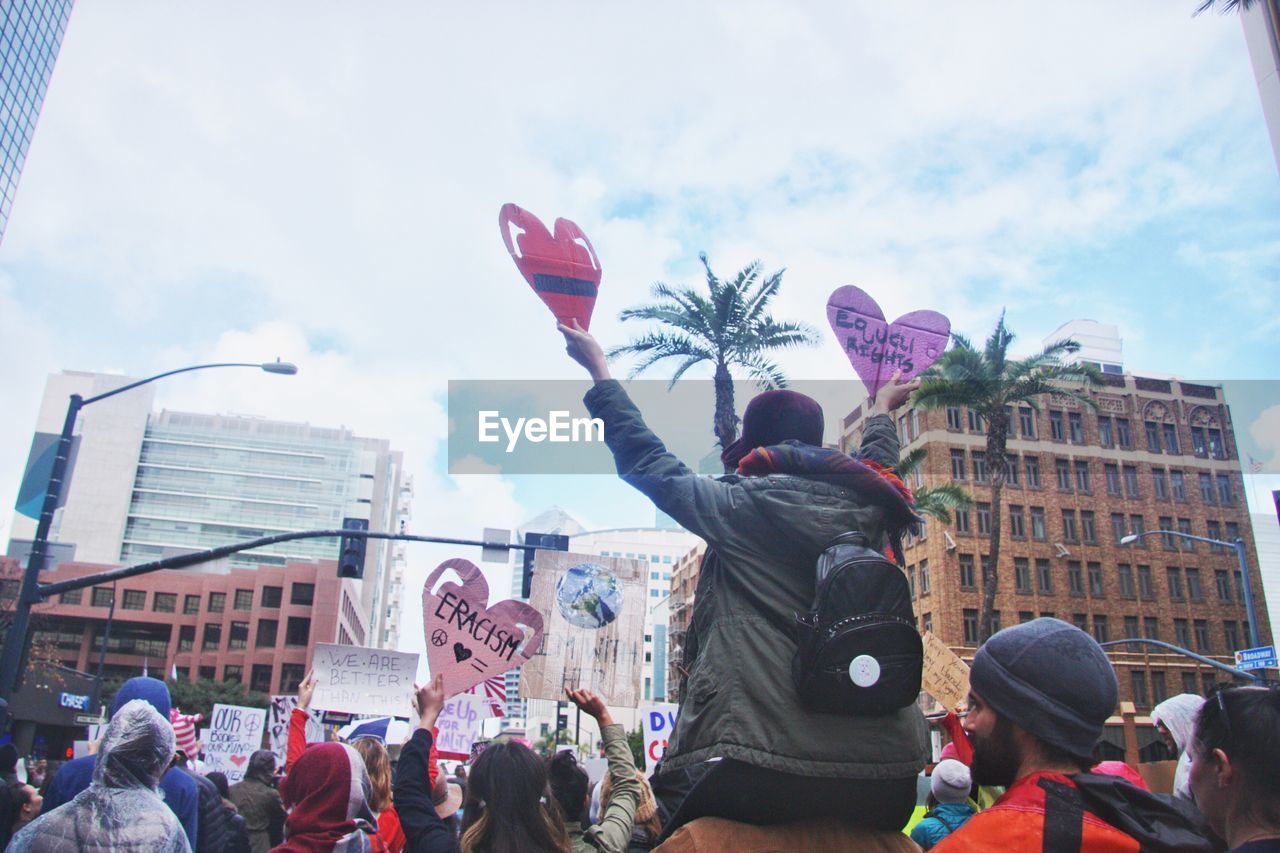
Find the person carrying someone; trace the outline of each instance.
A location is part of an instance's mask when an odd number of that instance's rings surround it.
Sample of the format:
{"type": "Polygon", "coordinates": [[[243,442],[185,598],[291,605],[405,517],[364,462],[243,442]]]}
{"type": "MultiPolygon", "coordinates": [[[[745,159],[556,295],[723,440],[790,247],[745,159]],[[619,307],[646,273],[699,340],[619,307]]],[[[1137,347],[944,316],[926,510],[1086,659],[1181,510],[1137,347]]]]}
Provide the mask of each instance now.
{"type": "Polygon", "coordinates": [[[866,422],[861,452],[855,457],[822,447],[824,422],[820,405],[804,395],[784,390],[764,392],[745,408],[742,437],[723,451],[721,459],[738,473],[718,479],[698,476],[665,448],[622,387],[610,376],[600,344],[575,322],[574,328],[558,324],[570,356],[587,370],[595,383],[584,399],[590,414],[604,422],[604,435],[620,476],[710,546],[701,570],[685,655],[686,677],[679,716],[664,758],[664,772],[695,772],[709,759],[720,758],[691,788],[663,830],[668,834],[687,822],[709,815],[755,824],[773,824],[829,816],[897,832],[908,822],[916,803],[916,778],[926,762],[927,725],[915,704],[881,717],[842,715],[810,711],[801,702],[790,678],[796,643],[786,627],[813,605],[816,559],[832,539],[851,530],[863,533],[872,549],[898,551],[897,540],[915,518],[904,489],[890,472],[898,463],[899,443],[889,412],[902,404],[916,385],[893,383],[882,390],[866,422]]]}

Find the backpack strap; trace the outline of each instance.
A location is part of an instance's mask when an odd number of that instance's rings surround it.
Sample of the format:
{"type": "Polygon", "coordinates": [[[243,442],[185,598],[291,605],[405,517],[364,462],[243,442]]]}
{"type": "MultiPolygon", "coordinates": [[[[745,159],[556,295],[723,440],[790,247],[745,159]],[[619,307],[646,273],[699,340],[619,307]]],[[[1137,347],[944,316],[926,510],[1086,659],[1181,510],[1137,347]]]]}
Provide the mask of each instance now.
{"type": "Polygon", "coordinates": [[[1073,786],[1041,777],[1037,784],[1045,791],[1045,807],[1042,850],[1046,853],[1076,853],[1081,850],[1083,831],[1084,805],[1080,794],[1073,786]]]}

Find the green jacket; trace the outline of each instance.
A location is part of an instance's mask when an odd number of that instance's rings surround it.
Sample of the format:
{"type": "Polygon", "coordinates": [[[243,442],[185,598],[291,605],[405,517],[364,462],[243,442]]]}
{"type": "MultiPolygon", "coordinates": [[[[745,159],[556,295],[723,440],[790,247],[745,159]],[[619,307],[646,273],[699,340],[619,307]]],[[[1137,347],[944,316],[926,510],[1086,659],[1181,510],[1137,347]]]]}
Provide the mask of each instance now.
{"type": "Polygon", "coordinates": [[[620,723],[603,727],[601,732],[608,764],[607,771],[611,777],[612,791],[609,804],[603,809],[598,822],[583,832],[579,822],[568,822],[566,826],[574,853],[593,853],[599,851],[618,853],[627,849],[634,825],[636,812],[639,802],[640,786],[636,776],[636,769],[624,728],[620,723]]]}
{"type": "MultiPolygon", "coordinates": [[[[685,644],[688,675],[682,690],[679,716],[663,762],[668,769],[686,767],[717,757],[732,758],[777,771],[811,777],[882,779],[913,777],[925,766],[928,727],[915,704],[885,717],[864,717],[813,712],[801,707],[790,676],[796,643],[782,627],[813,606],[816,558],[833,537],[852,530],[862,531],[876,549],[886,545],[882,508],[839,485],[787,475],[699,477],[665,449],[618,381],[597,383],[584,398],[589,412],[604,421],[604,435],[621,477],[710,546],[700,573],[691,625],[685,644]]],[[[867,421],[861,455],[889,468],[898,463],[899,445],[891,418],[880,416],[867,421]]]]}

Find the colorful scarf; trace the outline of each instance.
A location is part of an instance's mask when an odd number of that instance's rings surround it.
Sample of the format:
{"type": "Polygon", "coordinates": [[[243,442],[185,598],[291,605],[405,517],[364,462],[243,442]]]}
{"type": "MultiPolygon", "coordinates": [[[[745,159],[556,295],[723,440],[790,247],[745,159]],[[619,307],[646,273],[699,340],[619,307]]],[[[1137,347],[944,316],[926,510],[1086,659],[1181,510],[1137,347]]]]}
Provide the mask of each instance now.
{"type": "Polygon", "coordinates": [[[359,754],[349,746],[337,742],[310,745],[296,761],[280,788],[281,797],[290,810],[285,825],[285,842],[272,850],[290,853],[365,853],[372,848],[367,833],[376,833],[376,818],[368,804],[369,784],[366,770],[359,754]]]}

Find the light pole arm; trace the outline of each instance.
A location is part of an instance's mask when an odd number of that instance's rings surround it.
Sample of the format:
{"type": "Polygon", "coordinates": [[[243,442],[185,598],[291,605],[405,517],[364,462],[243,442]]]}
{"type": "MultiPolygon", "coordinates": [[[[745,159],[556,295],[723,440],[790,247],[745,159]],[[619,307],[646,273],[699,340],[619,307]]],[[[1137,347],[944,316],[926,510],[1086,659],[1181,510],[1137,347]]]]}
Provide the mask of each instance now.
{"type": "MultiPolygon", "coordinates": [[[[81,401],[81,406],[93,403],[172,375],[211,368],[234,367],[244,367],[260,369],[267,369],[268,363],[209,363],[181,368],[154,375],[116,388],[81,401]]],[[[268,372],[296,373],[296,368],[281,362],[281,370],[268,372]]]]}

